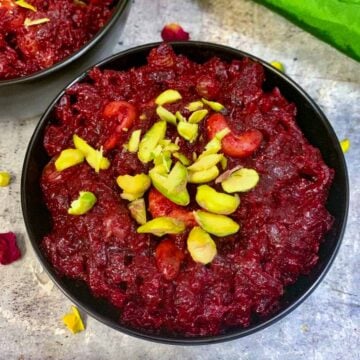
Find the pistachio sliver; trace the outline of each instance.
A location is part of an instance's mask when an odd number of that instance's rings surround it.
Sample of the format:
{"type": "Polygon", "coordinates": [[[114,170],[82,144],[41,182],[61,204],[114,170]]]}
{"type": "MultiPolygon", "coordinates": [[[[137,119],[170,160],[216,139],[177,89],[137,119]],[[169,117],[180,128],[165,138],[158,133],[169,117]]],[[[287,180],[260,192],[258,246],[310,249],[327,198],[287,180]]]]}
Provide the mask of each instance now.
{"type": "Polygon", "coordinates": [[[183,232],[185,229],[185,223],[177,219],[170,217],[158,217],[145,223],[137,229],[137,233],[149,233],[154,235],[160,237],[166,234],[177,234],[183,232]]]}
{"type": "Polygon", "coordinates": [[[71,206],[68,210],[68,214],[73,215],[82,215],[86,213],[92,209],[95,204],[97,200],[95,195],[91,192],[87,191],[80,191],[78,199],[72,201],[71,206]]]}
{"type": "Polygon", "coordinates": [[[189,120],[188,118],[189,123],[193,123],[195,124],[199,123],[205,118],[208,113],[208,110],[204,109],[203,110],[199,110],[195,111],[190,115],[189,120]]]}
{"type": "Polygon", "coordinates": [[[34,6],[30,4],[24,0],[18,0],[14,2],[16,3],[15,4],[21,7],[32,11],[35,12],[37,11],[37,8],[34,6]]]}
{"type": "Polygon", "coordinates": [[[116,181],[119,187],[126,193],[134,194],[143,193],[150,187],[151,183],[150,177],[147,175],[143,173],[132,176],[130,175],[121,175],[117,177],[116,181]]]}
{"type": "Polygon", "coordinates": [[[208,233],[204,231],[201,227],[194,227],[190,232],[187,241],[187,248],[191,256],[194,261],[205,265],[211,262],[217,254],[217,250],[216,245],[214,241],[208,233]]]}
{"type": "Polygon", "coordinates": [[[227,215],[233,213],[237,209],[240,204],[240,200],[238,194],[234,195],[234,196],[219,192],[207,185],[198,186],[196,196],[196,202],[204,209],[210,212],[217,214],[227,215]]]}
{"type": "Polygon", "coordinates": [[[49,18],[45,18],[33,19],[26,18],[23,23],[25,27],[33,26],[43,24],[49,22],[50,20],[49,18]]]}
{"type": "Polygon", "coordinates": [[[217,112],[223,111],[222,110],[226,107],[220,103],[214,101],[210,101],[204,98],[201,99],[204,104],[208,106],[213,110],[217,112]]]}
{"type": "Polygon", "coordinates": [[[198,158],[192,165],[188,167],[188,170],[193,172],[206,170],[210,168],[220,162],[223,157],[223,154],[210,154],[198,158]]]}
{"type": "Polygon", "coordinates": [[[166,131],[167,124],[164,120],[154,123],[154,124],[145,134],[141,140],[139,145],[138,156],[139,160],[144,163],[150,162],[153,158],[152,153],[160,141],[164,139],[166,131]]]}
{"type": "Polygon", "coordinates": [[[189,171],[188,176],[188,182],[190,183],[201,184],[209,182],[215,179],[219,175],[219,171],[217,166],[212,166],[212,167],[206,170],[193,172],[189,171]]]}
{"type": "Polygon", "coordinates": [[[128,193],[124,192],[120,194],[120,197],[125,200],[132,201],[134,201],[138,199],[143,197],[144,193],[143,192],[137,193],[128,193]]]}
{"type": "Polygon", "coordinates": [[[178,121],[181,122],[186,122],[186,118],[179,112],[181,111],[176,111],[175,115],[178,121]]]}
{"type": "Polygon", "coordinates": [[[199,210],[200,211],[194,211],[194,216],[196,221],[204,230],[213,235],[221,237],[230,235],[236,233],[240,228],[239,224],[230,218],[224,215],[214,214],[207,212],[199,210]]]}
{"type": "Polygon", "coordinates": [[[183,154],[179,152],[175,152],[171,155],[180,161],[183,165],[188,166],[191,164],[191,161],[183,154]]]}
{"type": "Polygon", "coordinates": [[[66,149],[61,152],[59,156],[55,162],[55,167],[57,171],[61,171],[73,166],[74,166],[83,162],[85,158],[83,153],[79,150],[77,149],[73,149],[69,148],[71,149],[66,149]]]}
{"type": "Polygon", "coordinates": [[[158,105],[162,105],[170,103],[173,103],[181,99],[182,99],[182,97],[180,93],[176,90],[170,89],[163,91],[155,100],[155,103],[158,105]]]}
{"type": "Polygon", "coordinates": [[[0,187],[5,187],[9,185],[10,184],[11,176],[8,172],[4,171],[1,171],[0,174],[0,187]]]}
{"type": "Polygon", "coordinates": [[[175,115],[168,110],[162,106],[158,106],[156,109],[156,112],[160,119],[164,121],[168,122],[174,125],[176,125],[177,119],[175,115]]]}
{"type": "Polygon", "coordinates": [[[180,136],[181,136],[186,140],[190,142],[194,142],[196,139],[198,135],[198,124],[193,124],[186,122],[180,121],[177,126],[177,130],[180,136]]]}
{"type": "Polygon", "coordinates": [[[128,204],[128,208],[132,217],[135,221],[141,225],[145,224],[147,220],[146,215],[146,207],[145,202],[143,198],[139,198],[139,199],[133,201],[128,204]]]}
{"type": "Polygon", "coordinates": [[[130,137],[128,144],[128,151],[132,153],[133,153],[137,152],[139,147],[141,134],[141,129],[139,129],[134,131],[133,131],[130,137]]]}
{"type": "Polygon", "coordinates": [[[186,109],[191,112],[192,112],[202,109],[204,105],[203,106],[203,102],[199,100],[200,101],[196,101],[192,102],[185,106],[185,110],[186,109]]]}
{"type": "Polygon", "coordinates": [[[260,178],[256,170],[252,169],[245,168],[241,168],[241,169],[234,172],[227,178],[221,182],[223,190],[229,193],[240,192],[245,192],[250,190],[256,186],[260,178]]]}

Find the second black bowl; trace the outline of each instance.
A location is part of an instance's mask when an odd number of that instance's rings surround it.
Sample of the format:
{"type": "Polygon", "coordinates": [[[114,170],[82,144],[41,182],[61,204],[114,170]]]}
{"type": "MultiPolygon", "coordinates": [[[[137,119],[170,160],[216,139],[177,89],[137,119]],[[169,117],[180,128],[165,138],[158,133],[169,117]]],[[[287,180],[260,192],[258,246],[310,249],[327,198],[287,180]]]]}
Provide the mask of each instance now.
{"type": "MultiPolygon", "coordinates": [[[[282,299],[281,308],[274,314],[267,319],[258,320],[247,328],[239,328],[217,336],[191,338],[160,335],[152,335],[120,325],[118,321],[118,311],[107,302],[94,297],[85,284],[69,279],[58,276],[53,268],[40,250],[39,245],[43,237],[50,229],[50,219],[43,201],[39,182],[42,170],[49,160],[43,145],[44,130],[51,118],[54,107],[62,96],[65,90],[61,92],[51,104],[41,119],[32,137],[27,151],[23,169],[21,190],[22,198],[22,208],[26,226],[32,246],[40,260],[52,279],[67,296],[76,304],[92,316],[115,329],[134,336],[153,341],[175,344],[185,344],[189,345],[211,343],[230,340],[250,334],[266,327],[277,321],[297,307],[316,287],[324,277],[333,261],[340,246],[346,223],[348,208],[349,193],[347,172],[342,152],[337,138],[327,119],[311,98],[295,83],[285,75],[278,71],[262,60],[241,51],[220,45],[200,42],[173,43],[174,52],[180,53],[197,62],[203,62],[214,56],[227,61],[248,57],[264,65],[266,76],[265,88],[278,87],[283,95],[290,101],[296,104],[298,112],[297,119],[298,124],[311,144],[319,148],[327,165],[335,170],[335,177],[328,198],[327,207],[330,213],[334,216],[335,220],[332,230],[326,235],[325,240],[320,246],[318,263],[308,276],[301,276],[294,285],[287,287],[286,293],[282,299]]],[[[159,44],[149,44],[122,52],[97,64],[100,68],[124,70],[145,64],[149,51],[159,44]]],[[[70,84],[67,88],[86,77],[85,73],[70,84]]]]}

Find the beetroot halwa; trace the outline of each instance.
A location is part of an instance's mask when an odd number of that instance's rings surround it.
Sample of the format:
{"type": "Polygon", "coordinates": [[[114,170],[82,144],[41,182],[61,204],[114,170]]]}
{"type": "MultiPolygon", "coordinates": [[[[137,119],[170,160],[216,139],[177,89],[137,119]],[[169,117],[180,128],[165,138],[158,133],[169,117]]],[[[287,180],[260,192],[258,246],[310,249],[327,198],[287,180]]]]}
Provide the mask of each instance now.
{"type": "MultiPolygon", "coordinates": [[[[105,298],[120,309],[119,323],[148,332],[200,336],[220,334],[232,327],[247,327],[254,316],[264,317],[276,311],[286,286],[295,282],[300,275],[308,274],[317,262],[319,245],[334,221],[326,209],[325,204],[334,173],[323,161],[319,150],[309,144],[295,122],[296,108],[283,97],[277,87],[268,92],[263,90],[264,72],[262,65],[246,58],[228,63],[214,57],[203,64],[198,64],[181,55],[176,55],[170,46],[164,44],[150,51],[147,65],[123,71],[93,69],[85,80],[72,86],[60,100],[45,133],[44,146],[51,160],[43,172],[41,183],[45,201],[52,218],[52,231],[42,240],[42,249],[59,274],[86,282],[95,296],[105,298]],[[186,230],[158,237],[148,233],[137,233],[138,225],[129,212],[129,201],[121,198],[121,190],[116,181],[119,175],[148,174],[152,163],[140,161],[137,153],[129,151],[128,143],[132,133],[141,128],[141,137],[159,120],[155,99],[167,89],[177,90],[182,98],[162,106],[174,114],[179,111],[184,118],[189,118],[188,104],[204,98],[224,105],[218,112],[205,103],[203,108],[209,110],[200,123],[197,140],[191,142],[180,136],[175,125],[167,123],[166,138],[179,146],[180,152],[193,162],[202,152],[215,133],[227,126],[232,131],[222,139],[222,149],[228,164],[217,165],[220,172],[241,167],[256,170],[260,177],[258,184],[250,191],[239,193],[240,205],[228,216],[240,225],[240,231],[228,236],[211,236],[216,244],[217,254],[207,265],[194,261],[187,248],[187,239],[191,230],[197,223],[192,211],[200,209],[194,195],[199,184],[187,183],[191,203],[185,206],[175,204],[152,186],[142,195],[146,204],[148,220],[163,216],[174,218],[186,225],[186,230]],[[73,137],[74,133],[94,148],[103,150],[111,166],[97,172],[86,161],[57,172],[53,163],[63,149],[74,148],[73,137]],[[89,212],[80,216],[69,215],[68,210],[81,191],[93,192],[98,200],[89,212]]],[[[223,191],[219,183],[212,180],[208,184],[219,192],[223,191]]]]}
{"type": "Polygon", "coordinates": [[[65,58],[72,54],[92,38],[105,24],[111,16],[113,7],[116,1],[112,0],[25,0],[0,0],[0,80],[16,78],[31,74],[50,67],[65,58]]]}

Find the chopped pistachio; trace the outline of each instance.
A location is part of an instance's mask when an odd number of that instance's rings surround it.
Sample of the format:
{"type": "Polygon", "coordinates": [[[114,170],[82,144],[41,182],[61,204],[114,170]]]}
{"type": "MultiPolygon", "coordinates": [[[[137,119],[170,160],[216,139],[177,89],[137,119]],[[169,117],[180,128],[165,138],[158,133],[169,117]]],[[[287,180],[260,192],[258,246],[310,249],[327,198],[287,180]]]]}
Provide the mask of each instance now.
{"type": "Polygon", "coordinates": [[[284,63],[282,63],[278,61],[271,61],[270,64],[277,69],[282,72],[285,72],[285,68],[283,64],[284,63]]]}
{"type": "Polygon", "coordinates": [[[75,200],[71,202],[71,206],[68,210],[68,214],[73,215],[82,215],[86,213],[92,209],[95,204],[97,200],[95,195],[91,192],[87,191],[80,191],[78,199],[75,200]]]}
{"type": "Polygon", "coordinates": [[[61,152],[59,156],[55,162],[55,167],[57,171],[61,171],[73,166],[74,166],[83,162],[85,158],[83,153],[79,150],[77,149],[73,149],[69,148],[71,149],[66,149],[61,152]]]}
{"type": "Polygon", "coordinates": [[[202,97],[202,102],[206,105],[210,107],[213,110],[217,112],[218,112],[222,111],[225,107],[220,103],[212,101],[207,100],[203,98],[202,97]]]}
{"type": "Polygon", "coordinates": [[[182,136],[184,139],[189,141],[190,142],[194,142],[196,139],[198,135],[198,124],[193,124],[186,122],[180,121],[177,126],[177,130],[180,136],[182,136]]]}
{"type": "Polygon", "coordinates": [[[122,175],[118,176],[116,180],[118,185],[124,192],[124,193],[131,194],[142,194],[146,191],[147,191],[151,184],[151,181],[149,176],[143,173],[132,176],[130,175],[122,175]]]}
{"type": "Polygon", "coordinates": [[[141,133],[141,129],[139,129],[134,131],[133,131],[130,137],[128,145],[128,151],[132,153],[134,153],[138,151],[140,141],[141,133]]]}
{"type": "Polygon", "coordinates": [[[232,131],[227,127],[223,129],[216,133],[215,136],[218,140],[222,140],[225,136],[229,134],[232,131]]]}
{"type": "Polygon", "coordinates": [[[227,215],[233,213],[237,209],[240,204],[240,200],[238,195],[234,195],[234,196],[219,192],[207,185],[201,185],[197,187],[196,200],[199,206],[208,211],[216,214],[220,214],[227,215]]]}
{"type": "Polygon", "coordinates": [[[156,108],[156,112],[160,119],[164,121],[168,122],[176,126],[177,121],[176,120],[176,116],[168,110],[165,108],[161,106],[159,106],[156,108]]]}
{"type": "Polygon", "coordinates": [[[71,313],[66,314],[62,319],[67,328],[74,334],[83,331],[85,328],[82,319],[78,310],[75,306],[71,306],[71,313]]]}
{"type": "Polygon", "coordinates": [[[187,121],[185,117],[179,112],[181,111],[176,111],[175,115],[178,121],[181,122],[185,122],[187,121]]]}
{"type": "Polygon", "coordinates": [[[170,89],[163,91],[155,100],[155,103],[158,105],[162,105],[170,103],[173,103],[181,99],[182,99],[182,97],[180,93],[176,90],[170,89]]]}
{"type": "Polygon", "coordinates": [[[217,166],[213,166],[208,169],[202,171],[198,171],[194,172],[189,171],[188,175],[188,179],[189,183],[191,183],[200,184],[209,182],[213,180],[219,175],[219,171],[217,166]]]}
{"type": "Polygon", "coordinates": [[[203,108],[203,102],[199,100],[199,101],[192,102],[188,104],[185,108],[186,109],[191,112],[193,112],[199,110],[203,108]]]}
{"type": "Polygon", "coordinates": [[[139,199],[133,201],[128,204],[128,208],[132,217],[133,217],[135,221],[141,225],[145,224],[147,220],[146,215],[146,207],[145,202],[143,198],[139,198],[139,199]]]}
{"type": "Polygon", "coordinates": [[[38,25],[49,22],[51,20],[48,18],[43,18],[37,19],[31,20],[33,19],[26,18],[24,21],[24,26],[26,27],[38,25]]]}
{"type": "Polygon", "coordinates": [[[206,170],[212,167],[218,163],[219,162],[220,162],[223,157],[223,154],[209,154],[198,158],[192,165],[188,167],[188,170],[193,172],[206,170]]]}
{"type": "Polygon", "coordinates": [[[191,164],[191,161],[183,154],[179,152],[175,152],[171,155],[173,155],[173,157],[177,158],[183,165],[188,166],[191,164]]]}
{"type": "Polygon", "coordinates": [[[97,172],[101,169],[101,170],[105,170],[109,168],[110,164],[109,160],[105,157],[103,157],[102,147],[99,151],[90,146],[85,140],[78,136],[79,135],[74,134],[73,137],[73,141],[75,148],[81,151],[85,157],[86,160],[91,167],[97,172]]]}
{"type": "Polygon", "coordinates": [[[190,197],[186,187],[187,181],[187,172],[186,167],[179,162],[177,162],[171,170],[169,174],[158,173],[157,167],[153,168],[149,173],[150,177],[155,188],[166,197],[176,204],[184,206],[188,205],[190,201],[190,197]]]}
{"type": "Polygon", "coordinates": [[[254,169],[242,168],[232,173],[228,178],[227,178],[221,182],[223,190],[229,193],[240,192],[245,192],[250,190],[256,186],[259,180],[259,174],[254,169]]]}
{"type": "Polygon", "coordinates": [[[189,118],[189,123],[193,123],[195,124],[199,123],[205,118],[208,113],[208,110],[204,109],[202,110],[198,110],[192,113],[189,118]]]}
{"type": "Polygon", "coordinates": [[[34,6],[30,4],[24,0],[18,0],[14,2],[16,3],[15,4],[21,7],[32,11],[35,12],[37,11],[37,8],[34,6]]]}
{"type": "Polygon", "coordinates": [[[172,162],[171,158],[171,154],[169,151],[166,151],[162,152],[154,158],[154,165],[157,166],[163,166],[165,170],[165,173],[169,173],[171,166],[172,162]]]}
{"type": "Polygon", "coordinates": [[[156,236],[160,237],[166,234],[177,234],[183,232],[185,229],[185,223],[177,219],[170,217],[158,217],[147,222],[143,225],[138,228],[137,231],[139,233],[150,233],[156,236]]]}
{"type": "Polygon", "coordinates": [[[343,152],[344,153],[348,152],[348,151],[350,148],[350,141],[349,139],[345,139],[341,141],[340,140],[340,145],[343,152]]]}
{"type": "Polygon", "coordinates": [[[226,236],[236,233],[240,228],[239,224],[238,224],[233,220],[231,218],[224,215],[214,214],[199,210],[194,212],[194,216],[196,221],[203,229],[209,233],[219,237],[226,236]]]}
{"type": "Polygon", "coordinates": [[[190,232],[187,241],[187,248],[191,256],[194,261],[205,265],[211,262],[217,254],[217,250],[216,245],[214,241],[208,233],[204,231],[201,227],[194,227],[190,232]]]}
{"type": "Polygon", "coordinates": [[[223,171],[224,170],[227,168],[228,161],[226,157],[225,156],[221,159],[220,163],[223,171]]]}
{"type": "Polygon", "coordinates": [[[141,140],[139,146],[138,157],[141,162],[146,163],[152,160],[153,158],[152,152],[156,147],[160,141],[164,139],[166,131],[167,124],[164,120],[155,123],[145,134],[141,140]]]}
{"type": "Polygon", "coordinates": [[[9,185],[11,178],[10,174],[7,172],[1,171],[0,174],[0,187],[5,187],[9,185]]]}
{"type": "Polygon", "coordinates": [[[197,157],[198,157],[195,151],[192,153],[192,157],[193,161],[196,161],[197,157]]]}

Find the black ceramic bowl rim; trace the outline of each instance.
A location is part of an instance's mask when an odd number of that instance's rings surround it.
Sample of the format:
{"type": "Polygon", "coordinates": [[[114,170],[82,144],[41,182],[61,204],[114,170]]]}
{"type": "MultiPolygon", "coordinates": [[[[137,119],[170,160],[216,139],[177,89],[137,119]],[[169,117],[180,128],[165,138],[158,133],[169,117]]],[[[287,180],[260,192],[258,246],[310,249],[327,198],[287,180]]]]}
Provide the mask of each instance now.
{"type": "MultiPolygon", "coordinates": [[[[345,160],[339,142],[335,133],[324,114],[312,99],[306,94],[304,90],[286,75],[274,68],[269,64],[262,60],[245,52],[227,46],[204,42],[196,41],[189,41],[187,42],[175,42],[171,43],[175,48],[176,52],[176,46],[183,47],[194,47],[212,51],[221,51],[224,55],[228,53],[235,54],[242,57],[248,57],[253,60],[260,63],[268,70],[280,77],[293,87],[299,93],[303,96],[311,107],[316,113],[320,122],[325,126],[331,139],[334,141],[335,150],[341,165],[341,170],[344,180],[344,209],[336,241],[336,245],[331,255],[322,271],[311,286],[296,299],[293,303],[261,323],[245,328],[240,328],[230,333],[213,336],[199,337],[181,337],[177,338],[160,335],[149,334],[136,330],[125,327],[98,313],[90,306],[85,302],[80,300],[71,294],[65,289],[61,285],[58,277],[40,250],[35,237],[31,229],[31,225],[27,211],[26,188],[26,179],[29,169],[29,163],[32,149],[36,140],[42,133],[44,127],[48,121],[48,117],[51,113],[54,107],[66,90],[74,84],[84,79],[91,67],[63,89],[49,106],[39,122],[31,138],[26,154],[23,167],[21,186],[21,198],[23,215],[27,231],[33,248],[39,260],[44,267],[50,277],[65,295],[74,303],[97,320],[111,327],[128,335],[147,340],[160,343],[178,345],[199,345],[210,344],[233,340],[239,338],[252,334],[269,326],[277,322],[296,308],[310,295],[323,279],[329,270],[339,250],[345,230],[348,212],[349,202],[349,186],[348,175],[345,160]]],[[[113,60],[134,53],[148,51],[162,43],[151,43],[129,49],[107,58],[95,65],[104,67],[113,60]]]]}
{"type": "Polygon", "coordinates": [[[32,81],[40,79],[51,74],[68,65],[74,61],[79,58],[87,52],[99,42],[106,34],[110,30],[126,9],[127,5],[131,0],[119,0],[118,4],[115,6],[114,11],[111,17],[107,22],[98,32],[94,37],[71,55],[56,63],[50,67],[25,76],[4,80],[0,80],[0,88],[10,85],[14,85],[32,81]]]}

